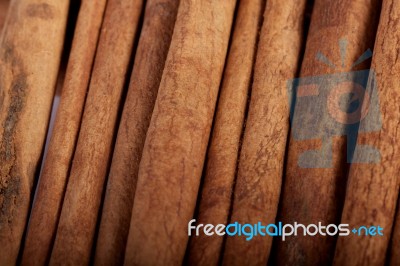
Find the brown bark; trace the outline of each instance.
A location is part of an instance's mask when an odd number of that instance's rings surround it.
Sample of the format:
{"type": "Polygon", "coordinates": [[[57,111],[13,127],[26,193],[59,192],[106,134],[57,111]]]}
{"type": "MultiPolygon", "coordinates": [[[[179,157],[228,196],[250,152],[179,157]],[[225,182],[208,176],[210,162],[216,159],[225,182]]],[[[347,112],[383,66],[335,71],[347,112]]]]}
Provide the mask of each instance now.
{"type": "Polygon", "coordinates": [[[74,151],[90,77],[105,7],[106,0],[96,1],[84,0],[81,5],[75,31],[74,38],[61,98],[48,150],[36,192],[34,204],[31,213],[22,260],[22,265],[45,265],[48,261],[55,235],[68,175],[74,151]]]}
{"type": "MultiPolygon", "coordinates": [[[[301,140],[295,140],[292,133],[290,138],[286,175],[280,212],[280,216],[283,223],[292,223],[297,222],[305,225],[322,223],[322,225],[337,224],[340,220],[341,211],[344,195],[348,165],[346,161],[346,138],[340,132],[339,136],[319,136],[301,140]],[[318,152],[318,156],[305,158],[314,166],[300,166],[300,155],[308,151],[318,152]],[[330,141],[334,143],[325,150],[324,145],[330,141]],[[333,154],[331,159],[329,153],[333,154]]],[[[336,79],[329,79],[329,74],[352,72],[351,66],[367,49],[372,47],[374,39],[377,20],[379,15],[376,11],[380,6],[380,1],[346,0],[333,1],[327,0],[315,0],[300,77],[313,77],[327,75],[322,78],[323,86],[319,90],[333,86],[336,79]],[[325,55],[336,67],[330,66],[317,60],[318,53],[325,55]],[[345,54],[340,51],[339,40],[346,40],[347,44],[345,54]]],[[[336,237],[323,236],[319,235],[314,237],[303,236],[301,231],[297,237],[288,237],[285,242],[279,241],[276,258],[280,265],[294,265],[298,264],[317,265],[326,265],[332,262],[336,237]]],[[[344,129],[346,125],[334,122],[327,113],[328,101],[323,99],[321,103],[313,102],[309,105],[317,111],[310,114],[301,114],[302,121],[311,122],[302,127],[317,130],[325,128],[324,134],[333,130],[344,129]],[[314,119],[319,116],[324,117],[319,120],[314,119]]],[[[355,69],[368,68],[369,64],[362,64],[355,69]]],[[[299,106],[295,105],[295,113],[299,106]]]]}
{"type": "Polygon", "coordinates": [[[400,201],[398,201],[396,218],[394,222],[394,224],[395,224],[393,229],[391,245],[390,250],[390,263],[388,263],[392,266],[400,265],[400,252],[399,254],[400,246],[400,201]]]}
{"type": "Polygon", "coordinates": [[[0,3],[0,37],[5,22],[7,13],[8,12],[9,2],[11,1],[7,0],[2,0],[0,3]]]}
{"type": "MultiPolygon", "coordinates": [[[[210,146],[208,151],[206,173],[202,190],[197,224],[226,224],[228,220],[234,179],[236,174],[238,155],[248,95],[254,62],[257,42],[261,20],[265,4],[263,0],[243,0],[238,7],[238,12],[226,67],[225,68],[224,78],[220,93],[210,146]]],[[[224,238],[220,236],[208,236],[201,234],[191,237],[189,249],[189,264],[194,265],[217,265],[219,261],[224,238]]]]}
{"type": "MultiPolygon", "coordinates": [[[[266,223],[274,223],[277,211],[279,199],[286,143],[288,135],[289,123],[289,113],[287,91],[287,81],[295,77],[298,69],[303,37],[303,29],[306,1],[290,0],[291,1],[268,0],[266,6],[258,51],[251,99],[240,159],[237,181],[235,189],[231,222],[255,224],[259,222],[266,223]]],[[[228,265],[265,265],[269,256],[272,241],[271,237],[260,236],[248,241],[243,237],[227,237],[223,264],[228,265]]]]}
{"type": "Polygon", "coordinates": [[[137,187],[132,214],[132,218],[125,257],[125,263],[129,265],[155,265],[161,261],[164,265],[177,265],[182,263],[188,238],[187,225],[193,214],[195,205],[218,92],[225,60],[236,0],[206,1],[183,0],[180,4],[177,19],[156,102],[146,139],[139,171],[137,187]]]}
{"type": "Polygon", "coordinates": [[[11,265],[15,264],[19,250],[21,240],[26,223],[34,178],[39,165],[46,134],[62,51],[68,13],[69,1],[63,1],[28,0],[24,1],[13,1],[9,10],[10,14],[0,42],[0,142],[0,242],[1,249],[0,256],[0,265],[11,265]]]}
{"type": "Polygon", "coordinates": [[[384,0],[380,19],[371,68],[375,71],[376,79],[370,74],[371,89],[375,89],[379,94],[380,115],[382,122],[382,128],[377,132],[359,133],[358,143],[371,146],[380,151],[380,159],[379,163],[361,164],[352,164],[349,175],[344,208],[341,222],[348,224],[353,228],[373,225],[383,227],[383,236],[361,236],[353,235],[339,238],[336,249],[334,265],[384,265],[394,218],[399,186],[400,159],[398,155],[400,151],[400,146],[398,142],[400,135],[399,127],[400,121],[399,104],[400,98],[398,73],[400,72],[400,64],[398,60],[398,41],[400,37],[399,27],[400,11],[400,2],[393,0],[384,0]]]}
{"type": "Polygon", "coordinates": [[[145,140],[146,134],[150,121],[171,39],[179,3],[177,0],[148,0],[146,6],[143,28],[142,28],[129,88],[120,124],[109,176],[97,243],[95,259],[95,265],[122,265],[127,241],[136,186],[139,164],[145,140]]]}
{"type": "Polygon", "coordinates": [[[106,175],[111,153],[119,106],[135,37],[142,8],[142,0],[133,1],[129,0],[118,1],[114,0],[109,0],[107,4],[92,75],[76,149],[66,190],[55,241],[50,261],[51,264],[85,265],[89,263],[97,219],[106,175]]]}

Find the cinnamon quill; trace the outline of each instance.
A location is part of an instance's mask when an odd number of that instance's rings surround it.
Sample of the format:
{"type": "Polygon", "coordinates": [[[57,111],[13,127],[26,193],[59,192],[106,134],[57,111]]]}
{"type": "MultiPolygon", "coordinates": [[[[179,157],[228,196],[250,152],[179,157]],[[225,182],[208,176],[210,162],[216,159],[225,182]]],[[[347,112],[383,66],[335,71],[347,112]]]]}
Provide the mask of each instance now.
{"type": "Polygon", "coordinates": [[[106,0],[99,1],[83,0],[81,5],[75,30],[73,42],[65,78],[60,102],[47,154],[40,178],[37,186],[35,198],[30,217],[22,259],[22,265],[45,265],[49,259],[56,231],[69,170],[74,152],[90,77],[105,7],[106,0]]]}
{"type": "Polygon", "coordinates": [[[107,4],[90,83],[77,144],[66,190],[55,240],[49,264],[62,264],[85,265],[90,262],[91,253],[103,188],[111,155],[113,140],[121,97],[127,73],[134,42],[142,9],[142,0],[108,0],[107,4]]]}
{"type": "Polygon", "coordinates": [[[125,265],[155,265],[161,261],[164,265],[178,265],[182,263],[188,239],[187,224],[193,215],[217,97],[225,60],[236,1],[232,0],[209,1],[181,0],[174,31],[150,125],[147,134],[139,169],[139,173],[125,258],[125,265]]]}
{"type": "Polygon", "coordinates": [[[150,121],[170,43],[179,4],[178,0],[147,0],[143,25],[135,58],[135,62],[120,124],[109,175],[97,242],[95,258],[95,265],[119,265],[123,263],[125,250],[129,229],[137,179],[138,170],[146,134],[150,121]]]}
{"type": "Polygon", "coordinates": [[[8,17],[0,42],[0,189],[0,265],[15,265],[17,258],[21,241],[27,220],[28,212],[31,201],[32,186],[39,166],[46,135],[62,52],[69,7],[69,1],[33,0],[11,1],[8,17]]]}

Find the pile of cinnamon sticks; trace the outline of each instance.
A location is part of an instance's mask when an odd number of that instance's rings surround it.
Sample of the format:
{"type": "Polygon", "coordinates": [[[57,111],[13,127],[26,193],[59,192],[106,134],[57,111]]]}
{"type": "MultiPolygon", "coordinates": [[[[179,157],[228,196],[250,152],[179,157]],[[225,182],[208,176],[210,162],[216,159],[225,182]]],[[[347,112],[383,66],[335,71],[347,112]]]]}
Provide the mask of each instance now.
{"type": "Polygon", "coordinates": [[[0,0],[0,265],[267,265],[400,265],[400,204],[399,200],[400,162],[400,41],[400,2],[395,0],[166,0],[0,0]],[[240,234],[206,234],[206,225],[233,224],[297,224],[349,225],[349,235],[308,235],[301,233],[282,239],[279,235],[254,234],[251,240],[240,234]],[[383,228],[383,235],[354,233],[351,229],[373,226],[383,228]]]}

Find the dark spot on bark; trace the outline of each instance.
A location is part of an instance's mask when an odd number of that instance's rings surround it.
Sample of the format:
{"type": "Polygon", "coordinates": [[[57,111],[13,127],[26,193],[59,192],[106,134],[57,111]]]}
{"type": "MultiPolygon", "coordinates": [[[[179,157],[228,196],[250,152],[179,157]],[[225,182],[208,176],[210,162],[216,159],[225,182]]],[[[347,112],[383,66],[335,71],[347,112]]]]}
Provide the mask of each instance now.
{"type": "MultiPolygon", "coordinates": [[[[4,60],[1,72],[5,72],[12,73],[11,78],[11,83],[7,83],[5,79],[5,74],[0,75],[0,87],[2,87],[2,97],[9,96],[9,105],[2,110],[7,113],[1,125],[2,137],[0,144],[0,226],[7,223],[11,223],[17,206],[17,199],[20,195],[21,183],[20,169],[16,165],[16,160],[15,143],[14,139],[19,119],[20,114],[23,109],[25,103],[27,84],[26,74],[20,59],[15,54],[11,45],[5,45],[6,49],[3,51],[2,58],[4,60]]],[[[0,102],[4,102],[3,98],[0,102]]]]}
{"type": "Polygon", "coordinates": [[[53,8],[52,6],[46,3],[42,3],[40,4],[30,4],[27,8],[27,15],[31,17],[37,17],[46,20],[51,19],[54,17],[54,13],[53,8]]]}

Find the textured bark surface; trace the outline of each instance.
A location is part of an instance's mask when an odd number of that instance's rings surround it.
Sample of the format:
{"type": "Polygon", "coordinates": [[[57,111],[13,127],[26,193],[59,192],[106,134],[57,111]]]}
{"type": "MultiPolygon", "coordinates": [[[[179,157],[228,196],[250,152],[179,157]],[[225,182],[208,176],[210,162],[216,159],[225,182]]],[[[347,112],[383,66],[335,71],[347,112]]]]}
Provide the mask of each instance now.
{"type": "MultiPolygon", "coordinates": [[[[253,67],[260,24],[265,5],[264,0],[244,0],[239,3],[236,20],[223,80],[210,145],[207,156],[207,163],[200,203],[197,224],[227,224],[231,203],[233,185],[236,173],[241,134],[242,134],[245,113],[253,67]]],[[[220,236],[209,236],[202,234],[198,236],[191,236],[189,251],[189,264],[194,265],[217,265],[219,261],[224,238],[220,236]]]]}
{"type": "Polygon", "coordinates": [[[121,1],[115,0],[108,0],[93,69],[87,98],[84,111],[76,149],[66,190],[55,241],[50,261],[51,264],[85,265],[89,263],[101,199],[109,162],[111,156],[113,140],[121,97],[127,73],[136,32],[142,9],[142,0],[125,0],[121,1]]]}
{"type": "Polygon", "coordinates": [[[139,166],[147,131],[150,121],[170,44],[179,3],[177,0],[147,0],[144,20],[129,88],[120,124],[108,181],[96,250],[95,265],[123,265],[124,256],[129,229],[139,166]]]}
{"type": "Polygon", "coordinates": [[[400,205],[398,200],[397,213],[396,218],[394,222],[394,226],[392,235],[392,239],[390,251],[390,265],[393,266],[400,265],[400,216],[400,205]]]}
{"type": "MultiPolygon", "coordinates": [[[[346,178],[348,166],[346,162],[346,140],[345,136],[333,137],[327,141],[332,141],[332,159],[327,158],[322,148],[327,139],[317,139],[295,140],[291,134],[288,152],[288,159],[280,211],[280,220],[284,223],[291,223],[298,222],[306,225],[320,222],[324,225],[339,223],[346,184],[346,178]],[[307,159],[317,166],[313,168],[299,166],[300,154],[310,150],[321,151],[317,158],[307,159]],[[331,165],[325,166],[319,166],[327,162],[331,165]]],[[[368,48],[372,48],[374,42],[376,25],[379,15],[380,1],[348,0],[331,1],[327,0],[315,0],[300,77],[312,77],[353,71],[352,65],[368,48]],[[316,59],[319,53],[327,57],[336,67],[335,68],[316,59]],[[344,55],[339,44],[339,40],[346,40],[347,44],[344,55]]],[[[336,238],[321,236],[312,237],[300,235],[288,239],[284,242],[278,242],[277,254],[275,258],[280,265],[326,265],[332,262],[336,238]]],[[[318,113],[302,114],[303,121],[313,121],[313,117],[327,112],[328,100],[320,106],[314,106],[318,113]]],[[[310,124],[304,125],[304,127],[324,127],[328,131],[339,126],[323,119],[320,125],[310,124]]],[[[369,67],[368,62],[358,66],[356,69],[364,69],[369,67]]],[[[328,78],[325,78],[326,84],[331,84],[328,78]]]]}
{"type": "Polygon", "coordinates": [[[10,8],[10,18],[5,26],[0,43],[0,166],[0,265],[11,265],[15,264],[19,250],[21,240],[26,223],[31,197],[31,191],[36,172],[38,168],[46,134],[62,51],[68,13],[69,1],[48,1],[29,0],[25,1],[12,1],[10,8]]]}
{"type": "Polygon", "coordinates": [[[8,10],[10,0],[2,0],[0,3],[0,37],[5,21],[8,10]]]}
{"type": "MultiPolygon", "coordinates": [[[[287,81],[295,77],[299,67],[301,50],[303,38],[303,29],[306,1],[290,0],[291,1],[268,0],[266,5],[263,23],[257,55],[251,99],[240,157],[238,175],[235,188],[231,222],[255,224],[259,222],[266,223],[274,223],[278,206],[286,144],[289,126],[289,113],[287,91],[287,81]]],[[[256,237],[247,242],[244,236],[227,237],[224,257],[223,261],[224,265],[266,265],[272,243],[272,238],[263,236],[256,237]]]]}
{"type": "Polygon", "coordinates": [[[399,27],[400,15],[400,2],[395,0],[384,0],[380,19],[371,68],[375,71],[376,77],[375,81],[370,78],[371,86],[378,91],[380,106],[380,114],[382,121],[382,127],[380,131],[375,133],[359,133],[358,144],[367,144],[379,150],[381,158],[379,163],[371,164],[353,164],[350,170],[344,208],[341,222],[349,224],[354,227],[374,225],[383,227],[384,236],[374,237],[370,236],[361,238],[355,235],[338,239],[334,261],[335,265],[384,265],[387,250],[394,218],[399,186],[400,159],[399,155],[400,149],[399,141],[400,133],[399,127],[400,121],[399,103],[400,99],[400,81],[398,75],[400,71],[399,52],[398,48],[400,37],[399,27]]]}
{"type": "Polygon", "coordinates": [[[181,0],[172,40],[146,140],[140,165],[138,180],[125,259],[126,265],[157,265],[161,260],[164,265],[179,265],[183,259],[188,239],[187,224],[193,215],[207,146],[218,92],[224,65],[236,1],[232,0],[206,1],[181,0]]]}
{"type": "Polygon", "coordinates": [[[81,5],[65,79],[62,91],[61,99],[46,158],[38,184],[30,218],[22,260],[22,265],[45,265],[48,261],[55,235],[68,175],[80,126],[81,118],[91,73],[106,2],[105,0],[98,1],[84,0],[81,5]]]}

